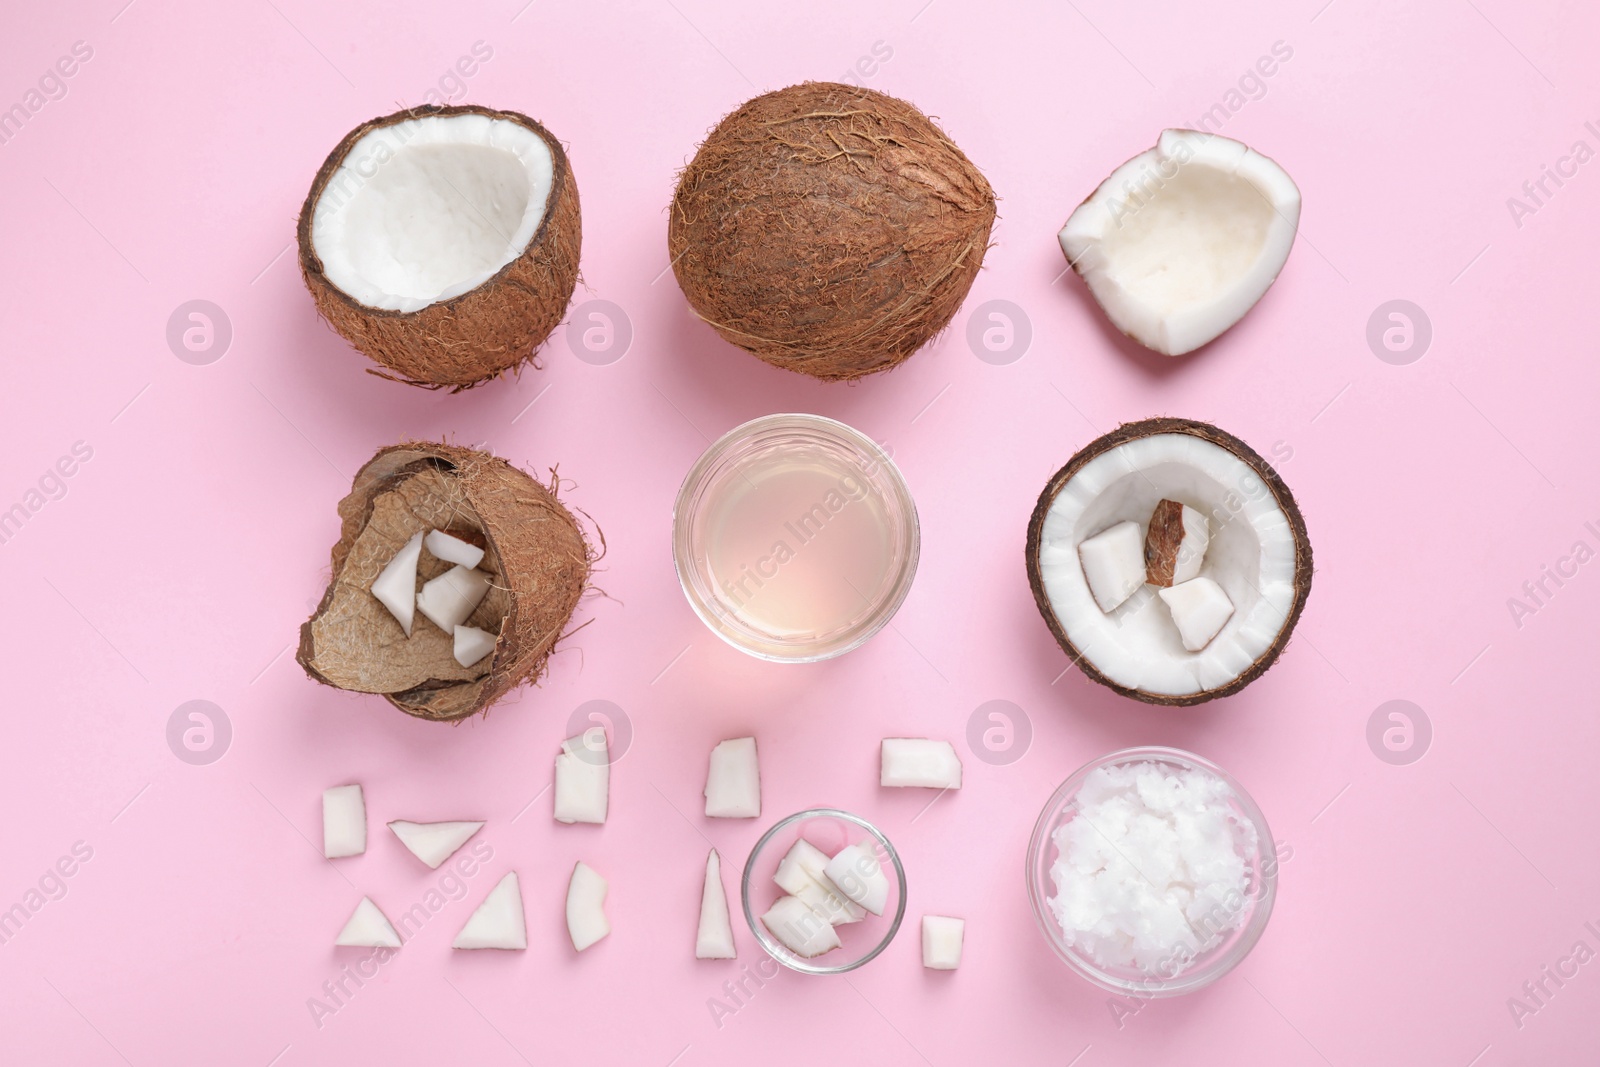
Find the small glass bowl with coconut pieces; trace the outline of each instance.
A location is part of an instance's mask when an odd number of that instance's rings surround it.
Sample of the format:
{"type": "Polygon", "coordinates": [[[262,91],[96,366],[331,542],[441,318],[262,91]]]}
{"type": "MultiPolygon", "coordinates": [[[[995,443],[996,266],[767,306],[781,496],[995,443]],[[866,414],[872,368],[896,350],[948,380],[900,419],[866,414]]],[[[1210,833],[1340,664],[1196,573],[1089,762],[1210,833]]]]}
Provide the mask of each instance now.
{"type": "Polygon", "coordinates": [[[1237,692],[1271,667],[1286,644],[1309,594],[1312,574],[1311,547],[1298,505],[1272,465],[1238,438],[1206,423],[1163,418],[1128,424],[1084,447],[1052,478],[1039,498],[1029,528],[1025,561],[1037,605],[1051,631],[1087,677],[1129,697],[1156,704],[1190,705],[1237,692]]]}
{"type": "Polygon", "coordinates": [[[693,610],[712,631],[735,647],[756,657],[779,662],[811,662],[832,658],[859,647],[886,625],[909,593],[919,559],[920,535],[916,509],[905,481],[885,451],[868,436],[838,421],[810,414],[775,414],[735,427],[707,449],[685,477],[673,510],[673,557],[680,583],[693,610]]]}
{"type": "Polygon", "coordinates": [[[1077,770],[1051,797],[1034,827],[1027,858],[1028,891],[1037,922],[1052,948],[1073,970],[1102,989],[1143,998],[1176,996],[1207,986],[1235,967],[1259,941],[1270,915],[1276,894],[1277,860],[1266,818],[1248,794],[1222,769],[1197,755],[1172,748],[1146,747],[1119,751],[1077,770]]]}
{"type": "Polygon", "coordinates": [[[815,808],[793,814],[775,824],[759,839],[745,865],[740,886],[742,907],[749,927],[765,951],[785,967],[806,974],[840,974],[862,967],[886,949],[901,927],[907,904],[905,868],[886,835],[865,819],[838,809],[815,808]]]}

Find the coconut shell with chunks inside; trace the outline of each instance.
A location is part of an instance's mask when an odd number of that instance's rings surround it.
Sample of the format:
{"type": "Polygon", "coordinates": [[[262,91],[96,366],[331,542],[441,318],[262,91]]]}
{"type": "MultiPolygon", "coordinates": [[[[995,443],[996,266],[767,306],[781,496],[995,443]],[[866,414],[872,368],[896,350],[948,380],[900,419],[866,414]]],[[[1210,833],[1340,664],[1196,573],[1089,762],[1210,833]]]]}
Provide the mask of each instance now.
{"type": "MultiPolygon", "coordinates": [[[[521,684],[537,680],[587,586],[594,555],[571,512],[556,499],[554,489],[489,453],[440,443],[410,442],[383,448],[357,474],[351,492],[340,502],[341,536],[332,553],[332,579],[315,613],[302,627],[297,659],[313,679],[342,689],[382,695],[403,712],[426,719],[459,720],[480,712],[521,684]],[[440,529],[486,549],[480,568],[490,576],[490,589],[466,622],[499,637],[493,654],[465,668],[455,660],[452,635],[419,618],[408,638],[396,618],[369,593],[372,582],[396,551],[420,530],[440,529]]],[[[417,571],[420,585],[453,565],[425,553],[417,571]]]]}

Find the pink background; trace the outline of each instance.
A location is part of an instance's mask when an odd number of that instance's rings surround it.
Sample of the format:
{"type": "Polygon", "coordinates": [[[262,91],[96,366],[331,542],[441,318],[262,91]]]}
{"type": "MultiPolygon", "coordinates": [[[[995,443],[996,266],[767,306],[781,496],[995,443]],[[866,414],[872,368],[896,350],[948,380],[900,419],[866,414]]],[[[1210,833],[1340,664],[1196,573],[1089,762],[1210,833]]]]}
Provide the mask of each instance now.
{"type": "Polygon", "coordinates": [[[80,40],[94,54],[0,151],[6,368],[0,509],[20,500],[78,440],[94,454],[1,550],[9,672],[0,907],[10,907],[81,840],[94,854],[0,951],[0,1060],[70,1064],[601,1063],[977,1063],[1568,1064],[1594,1057],[1600,962],[1589,962],[1518,1028],[1506,1001],[1600,926],[1594,645],[1600,564],[1587,564],[1519,627],[1506,602],[1600,523],[1594,428],[1600,162],[1590,162],[1518,225],[1505,203],[1599,121],[1595,9],[1575,2],[1333,0],[1136,11],[1102,0],[1006,7],[952,0],[774,9],[702,0],[622,4],[195,2],[111,1],[13,10],[0,43],[0,105],[10,106],[80,40]],[[748,96],[808,78],[841,78],[874,49],[891,54],[860,79],[934,113],[997,188],[1003,224],[956,326],[897,371],[851,387],[815,385],[734,351],[690,316],[666,265],[664,205],[703,131],[748,96]],[[449,94],[536,115],[568,142],[585,212],[582,300],[614,301],[632,321],[632,347],[609,366],[583,362],[558,332],[539,371],[456,397],[387,384],[317,318],[287,247],[306,186],[330,147],[359,120],[449,94]],[[1100,431],[1156,413],[1208,418],[1258,446],[1293,450],[1280,469],[1305,509],[1319,566],[1308,610],[1281,665],[1239,696],[1186,712],[1138,706],[1071,673],[1032,605],[1020,556],[1026,518],[1047,476],[1100,431]],[[452,437],[574,481],[566,498],[598,519],[611,547],[581,621],[541,688],[458,729],[409,720],[379,701],[310,684],[288,648],[324,583],[336,501],[373,450],[406,435],[452,437]],[[1252,790],[1291,855],[1267,935],[1236,973],[1206,991],[1122,1018],[1052,956],[1032,923],[1021,876],[1027,832],[1052,787],[1083,762],[1136,742],[1178,744],[1218,761],[1252,790]],[[669,562],[669,509],[680,478],[707,442],[738,422],[783,409],[843,418],[891,446],[921,508],[922,571],[894,627],[842,661],[790,668],[747,659],[705,631],[684,602],[669,562]],[[1221,127],[1282,162],[1304,191],[1303,232],[1277,285],[1244,323],[1206,351],[1171,362],[1120,342],[1064,266],[1053,233],[1111,168],[1219,102],[1278,40],[1293,53],[1221,127]],[[909,927],[882,958],[844,980],[782,974],[717,1026],[707,1002],[762,956],[741,924],[735,964],[690,958],[707,838],[737,867],[765,824],[812,803],[839,804],[880,822],[911,872],[909,927]],[[397,915],[437,883],[382,827],[395,818],[485,818],[494,856],[397,956],[319,1028],[306,1002],[362,954],[330,943],[362,892],[397,915]],[[572,710],[596,698],[624,708],[635,736],[614,771],[611,821],[601,829],[555,826],[544,789],[572,710]],[[906,733],[951,738],[966,758],[966,786],[918,816],[929,795],[876,787],[876,740],[906,733]],[[749,731],[762,744],[766,815],[757,822],[706,821],[696,813],[710,744],[749,731]],[[531,939],[526,953],[451,953],[450,937],[506,869],[521,872],[531,939]],[[560,900],[578,857],[610,877],[612,936],[579,958],[566,942],[560,900]],[[352,779],[367,786],[372,846],[363,858],[321,860],[319,791],[352,779]],[[1432,348],[1408,367],[1380,362],[1364,340],[1369,314],[1396,297],[1421,304],[1434,325],[1432,348]],[[1367,717],[1392,698],[1415,701],[1434,724],[1425,758],[1393,767],[1368,750],[1367,717]],[[191,698],[221,705],[235,734],[220,762],[189,766],[165,742],[168,716],[191,698]],[[195,367],[168,350],[166,319],[193,298],[220,304],[234,332],[223,359],[195,367]],[[1011,765],[985,763],[964,741],[975,708],[1012,700],[1031,723],[1032,747],[1011,765]],[[997,298],[1024,309],[1033,341],[1014,363],[982,362],[966,341],[972,309],[997,298]],[[922,970],[914,923],[926,911],[967,917],[966,960],[953,975],[922,970]],[[481,40],[494,54],[460,87],[445,72],[481,40]]]}

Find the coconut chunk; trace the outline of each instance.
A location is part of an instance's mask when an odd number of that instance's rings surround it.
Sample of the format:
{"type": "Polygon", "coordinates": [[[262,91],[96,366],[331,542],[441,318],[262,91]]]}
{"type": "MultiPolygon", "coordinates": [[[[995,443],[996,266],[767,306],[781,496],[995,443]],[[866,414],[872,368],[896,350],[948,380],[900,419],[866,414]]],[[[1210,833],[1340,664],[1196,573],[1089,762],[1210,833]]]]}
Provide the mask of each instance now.
{"type": "Polygon", "coordinates": [[[441,530],[436,529],[427,533],[424,543],[428,551],[438,559],[470,569],[478,567],[485,555],[485,549],[441,530]]]}
{"type": "Polygon", "coordinates": [[[695,955],[697,959],[731,959],[736,957],[729,907],[720,872],[720,856],[713,848],[707,858],[696,944],[695,955]]]}
{"type": "Polygon", "coordinates": [[[841,946],[837,932],[829,921],[796,896],[787,895],[779,898],[761,918],[761,922],[777,940],[798,956],[809,959],[841,946]]]}
{"type": "Polygon", "coordinates": [[[366,815],[362,788],[358,783],[325,789],[323,798],[324,854],[326,858],[341,858],[363,854],[366,847],[366,815]]]}
{"type": "Polygon", "coordinates": [[[419,532],[410,538],[383,569],[370,588],[372,594],[399,622],[407,636],[411,635],[415,615],[417,566],[420,556],[423,534],[419,532]]]}
{"type": "Polygon", "coordinates": [[[554,817],[557,822],[604,824],[607,815],[610,766],[608,744],[603,727],[594,726],[581,735],[564,740],[555,762],[554,803],[554,817]]]}
{"type": "Polygon", "coordinates": [[[827,862],[825,873],[829,881],[851,902],[868,912],[881,916],[886,906],[889,892],[889,882],[875,851],[864,842],[844,847],[827,862]]]}
{"type": "Polygon", "coordinates": [[[513,871],[506,874],[473,913],[452,942],[452,948],[468,950],[493,949],[522,950],[527,948],[525,913],[517,874],[513,871]]]}
{"type": "Polygon", "coordinates": [[[1144,549],[1147,581],[1154,586],[1167,587],[1186,582],[1198,577],[1210,539],[1209,524],[1204,514],[1189,506],[1170,499],[1163,499],[1157,503],[1148,527],[1144,549]]]}
{"type": "Polygon", "coordinates": [[[1144,536],[1138,522],[1124,520],[1085,540],[1077,548],[1085,577],[1096,602],[1103,612],[1109,613],[1118,607],[1142,587],[1146,579],[1144,536]]]}
{"type": "Polygon", "coordinates": [[[407,849],[430,868],[436,869],[452,855],[486,823],[479,821],[447,821],[424,823],[395,820],[386,824],[407,849]]]}
{"type": "Polygon", "coordinates": [[[470,667],[494,651],[498,640],[497,636],[479,628],[458,624],[454,629],[453,640],[453,653],[456,660],[462,667],[470,667]]]}
{"type": "Polygon", "coordinates": [[[923,964],[925,968],[937,970],[954,970],[960,965],[964,938],[964,919],[932,915],[925,915],[921,923],[923,964]]]}
{"type": "Polygon", "coordinates": [[[756,742],[752,736],[721,741],[711,752],[705,793],[705,816],[725,818],[758,818],[761,810],[760,781],[756,742]]]}
{"type": "Polygon", "coordinates": [[[889,787],[921,787],[947,789],[960,789],[962,778],[962,765],[950,741],[904,738],[885,738],[881,744],[880,786],[889,787]]]}
{"type": "Polygon", "coordinates": [[[1216,637],[1233,613],[1234,607],[1224,590],[1210,578],[1200,577],[1159,591],[1160,598],[1167,604],[1184,646],[1189,652],[1200,652],[1216,637]]]}
{"type": "Polygon", "coordinates": [[[416,606],[426,617],[447,634],[453,634],[455,627],[463,623],[489,592],[489,580],[486,574],[457,565],[450,570],[425,583],[417,594],[416,606]]]}
{"type": "Polygon", "coordinates": [[[610,926],[603,907],[608,890],[608,881],[580,860],[575,866],[570,879],[566,898],[565,915],[569,936],[576,951],[582,952],[609,934],[610,926]]]}
{"type": "Polygon", "coordinates": [[[774,882],[789,895],[798,894],[807,883],[825,878],[829,856],[801,837],[793,844],[780,861],[774,876],[774,882]]]}
{"type": "Polygon", "coordinates": [[[1073,213],[1058,236],[1064,253],[1111,321],[1121,331],[1156,352],[1176,356],[1204,346],[1240,320],[1267,291],[1283,267],[1295,239],[1301,203],[1298,187],[1278,164],[1235,140],[1190,130],[1166,130],[1156,146],[1119,166],[1073,213]]]}
{"type": "Polygon", "coordinates": [[[393,926],[384,914],[370,898],[364,896],[336,939],[335,945],[341,947],[380,947],[401,948],[401,939],[393,926]]]}

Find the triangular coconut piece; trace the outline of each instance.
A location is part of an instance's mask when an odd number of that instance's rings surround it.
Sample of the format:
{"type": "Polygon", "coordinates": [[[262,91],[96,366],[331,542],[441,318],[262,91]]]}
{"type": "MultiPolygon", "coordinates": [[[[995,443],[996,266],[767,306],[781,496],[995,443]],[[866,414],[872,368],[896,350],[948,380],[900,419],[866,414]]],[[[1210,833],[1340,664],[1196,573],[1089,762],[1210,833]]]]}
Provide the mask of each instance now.
{"type": "Polygon", "coordinates": [[[396,820],[387,824],[404,845],[428,867],[436,869],[453,854],[485,824],[481,821],[452,821],[425,823],[396,820]]]}
{"type": "Polygon", "coordinates": [[[525,916],[517,873],[513,871],[508,873],[493,889],[469,918],[452,943],[452,947],[458,949],[493,949],[524,950],[527,946],[525,916]]]}
{"type": "Polygon", "coordinates": [[[1143,345],[1165,355],[1181,355],[1207,344],[1240,320],[1267,291],[1284,265],[1296,236],[1301,204],[1298,187],[1279,164],[1235,140],[1192,130],[1165,130],[1155,147],[1123,163],[1075,210],[1058,236],[1064,253],[1115,327],[1143,345]]]}
{"type": "Polygon", "coordinates": [[[386,565],[369,589],[374,597],[387,608],[401,626],[408,638],[412,633],[415,611],[417,570],[424,534],[418,530],[386,565]]]}
{"type": "Polygon", "coordinates": [[[720,856],[713,848],[707,859],[695,953],[697,959],[736,959],[736,953],[728,903],[720,872],[720,856]]]}
{"type": "Polygon", "coordinates": [[[338,936],[335,945],[343,947],[377,947],[400,948],[402,943],[398,933],[384,914],[369,897],[363,897],[338,936]]]}

